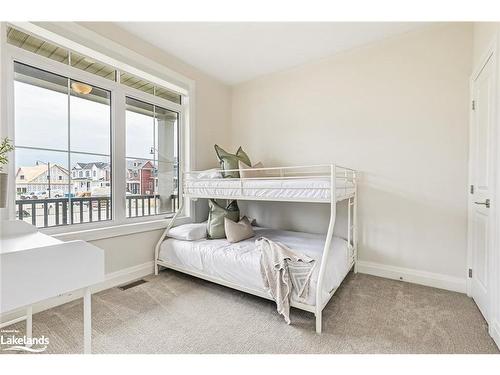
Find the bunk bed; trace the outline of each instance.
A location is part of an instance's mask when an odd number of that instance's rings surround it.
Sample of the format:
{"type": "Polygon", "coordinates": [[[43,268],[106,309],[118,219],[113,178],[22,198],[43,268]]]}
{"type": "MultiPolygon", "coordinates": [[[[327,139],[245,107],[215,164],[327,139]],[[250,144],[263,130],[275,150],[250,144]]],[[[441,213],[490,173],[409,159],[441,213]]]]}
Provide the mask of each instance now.
{"type": "MultiPolygon", "coordinates": [[[[302,252],[301,245],[307,244],[308,254],[318,261],[311,282],[310,298],[305,301],[296,299],[292,296],[290,303],[292,307],[314,313],[316,320],[316,332],[321,333],[322,327],[322,311],[328,303],[342,281],[352,267],[357,273],[357,193],[356,170],[333,164],[325,165],[260,168],[252,168],[253,173],[257,177],[243,178],[224,178],[220,171],[194,171],[184,172],[182,178],[182,201],[181,206],[169,223],[155,247],[155,274],[158,274],[160,267],[168,268],[267,299],[272,299],[259,282],[258,275],[258,255],[252,248],[255,238],[240,242],[229,251],[217,251],[232,245],[224,240],[203,240],[191,242],[168,238],[168,234],[187,200],[212,199],[314,203],[330,204],[330,217],[326,236],[306,233],[282,231],[256,227],[256,235],[278,240],[302,252]],[[334,230],[337,214],[337,202],[347,201],[347,233],[341,237],[334,236],[334,230]],[[199,263],[201,258],[207,263],[212,263],[210,269],[197,266],[187,259],[193,256],[199,263]]],[[[240,170],[226,170],[225,173],[240,170]]]]}

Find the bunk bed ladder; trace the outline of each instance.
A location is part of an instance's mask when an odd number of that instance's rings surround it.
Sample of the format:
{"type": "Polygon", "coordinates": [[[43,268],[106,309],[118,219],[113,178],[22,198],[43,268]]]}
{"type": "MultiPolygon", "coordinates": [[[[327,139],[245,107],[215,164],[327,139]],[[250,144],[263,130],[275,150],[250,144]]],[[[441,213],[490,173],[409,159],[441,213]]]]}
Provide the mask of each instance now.
{"type": "Polygon", "coordinates": [[[323,281],[326,269],[328,254],[329,256],[330,249],[336,217],[336,165],[330,165],[330,178],[331,182],[330,193],[330,219],[323,252],[319,273],[316,291],[315,309],[316,327],[316,332],[321,334],[322,328],[322,311],[323,307],[322,300],[323,281]]]}

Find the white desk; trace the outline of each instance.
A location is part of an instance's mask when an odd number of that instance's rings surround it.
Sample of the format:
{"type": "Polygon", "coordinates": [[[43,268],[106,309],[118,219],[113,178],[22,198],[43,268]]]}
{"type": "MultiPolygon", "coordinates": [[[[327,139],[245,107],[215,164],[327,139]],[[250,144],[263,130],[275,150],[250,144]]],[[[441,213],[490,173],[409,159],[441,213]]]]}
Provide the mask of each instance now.
{"type": "Polygon", "coordinates": [[[90,286],[102,282],[104,278],[104,251],[84,241],[74,241],[64,242],[39,232],[36,228],[23,221],[2,221],[0,232],[0,314],[20,309],[26,308],[27,337],[32,337],[32,305],[47,299],[82,289],[84,290],[84,353],[91,353],[91,297],[90,286]]]}

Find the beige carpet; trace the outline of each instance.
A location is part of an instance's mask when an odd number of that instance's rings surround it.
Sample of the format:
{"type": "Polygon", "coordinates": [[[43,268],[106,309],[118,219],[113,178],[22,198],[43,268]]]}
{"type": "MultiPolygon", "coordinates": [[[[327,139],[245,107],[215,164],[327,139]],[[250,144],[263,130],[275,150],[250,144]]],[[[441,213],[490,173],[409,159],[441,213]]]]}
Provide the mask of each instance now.
{"type": "MultiPolygon", "coordinates": [[[[155,277],[148,277],[149,282],[124,291],[115,288],[93,295],[93,353],[499,353],[488,333],[486,324],[472,300],[461,294],[360,274],[350,274],[324,311],[324,334],[315,335],[313,314],[293,309],[291,313],[292,325],[288,326],[276,312],[272,302],[168,270],[155,277]]],[[[46,335],[50,338],[49,353],[78,353],[82,351],[82,301],[74,302],[34,315],[34,335],[46,335]]],[[[24,324],[11,326],[24,333],[24,324]]]]}

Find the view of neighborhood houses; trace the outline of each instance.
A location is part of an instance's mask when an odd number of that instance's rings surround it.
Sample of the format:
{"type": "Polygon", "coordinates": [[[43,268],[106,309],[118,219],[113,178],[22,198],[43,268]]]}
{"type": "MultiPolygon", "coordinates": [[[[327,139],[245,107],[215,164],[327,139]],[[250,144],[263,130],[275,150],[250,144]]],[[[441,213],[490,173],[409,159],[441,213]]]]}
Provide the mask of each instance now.
{"type": "MultiPolygon", "coordinates": [[[[16,172],[16,186],[18,197],[22,199],[30,199],[68,197],[68,193],[71,189],[72,196],[78,197],[87,195],[94,196],[109,196],[111,185],[110,164],[101,162],[78,163],[72,168],[70,181],[68,172],[65,168],[57,164],[43,163],[38,163],[34,166],[20,166],[16,172]]],[[[157,187],[157,173],[153,161],[147,160],[127,160],[127,172],[126,191],[131,194],[152,195],[157,187]]]]}
{"type": "Polygon", "coordinates": [[[146,195],[153,194],[157,188],[157,174],[154,165],[152,161],[131,160],[127,160],[127,175],[126,177],[127,193],[146,195]]]}
{"type": "Polygon", "coordinates": [[[62,166],[55,164],[37,162],[35,166],[20,166],[16,172],[16,185],[17,193],[20,199],[38,199],[43,196],[45,198],[54,198],[67,197],[70,190],[73,196],[81,196],[88,193],[93,196],[109,196],[111,183],[110,167],[108,163],[97,162],[87,163],[77,163],[72,169],[70,181],[67,169],[62,166]]]}
{"type": "MultiPolygon", "coordinates": [[[[15,102],[16,148],[15,154],[16,174],[16,214],[18,218],[40,227],[90,222],[111,219],[111,189],[112,185],[111,150],[111,104],[109,92],[93,86],[89,94],[79,94],[69,87],[73,81],[35,68],[16,63],[15,102]]],[[[177,113],[127,97],[126,126],[126,205],[127,217],[132,217],[174,212],[178,206],[177,191],[177,113]]]]}

